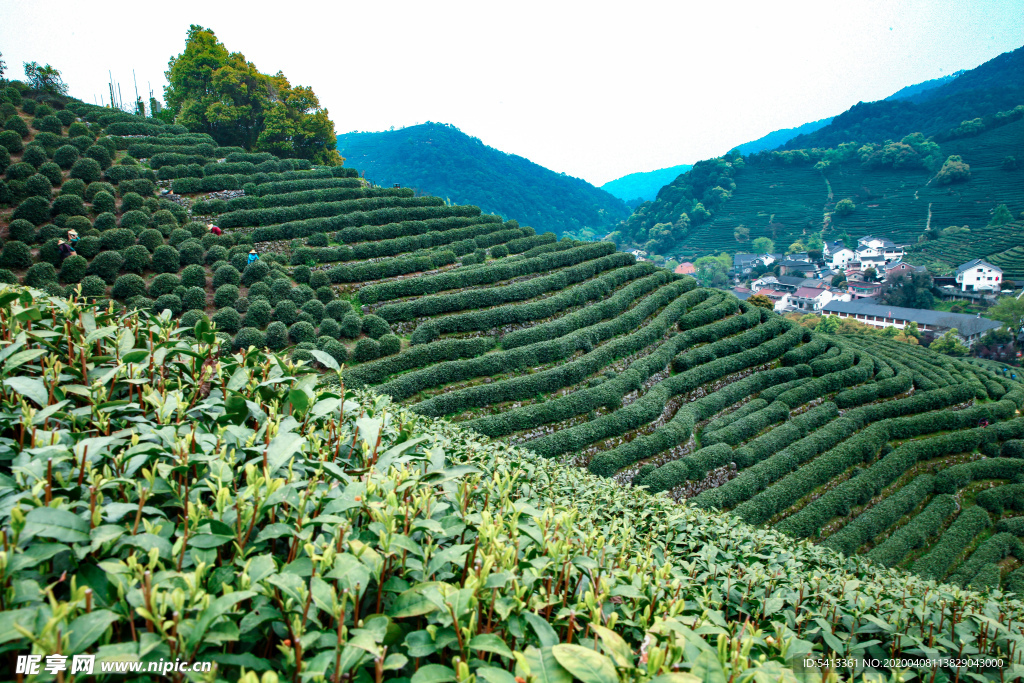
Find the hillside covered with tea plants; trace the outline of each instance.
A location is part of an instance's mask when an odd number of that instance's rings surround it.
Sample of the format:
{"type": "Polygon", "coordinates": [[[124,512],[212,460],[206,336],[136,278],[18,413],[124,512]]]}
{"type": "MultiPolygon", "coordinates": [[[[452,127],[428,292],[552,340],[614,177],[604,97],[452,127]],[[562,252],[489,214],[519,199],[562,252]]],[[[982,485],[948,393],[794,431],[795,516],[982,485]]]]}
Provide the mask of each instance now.
{"type": "MultiPolygon", "coordinates": [[[[838,338],[812,333],[774,314],[615,250],[613,243],[563,240],[433,197],[414,197],[407,188],[375,188],[346,167],[318,167],[218,146],[203,136],[81,103],[68,102],[69,131],[40,131],[39,109],[29,120],[24,99],[18,116],[29,130],[23,150],[11,155],[5,185],[15,207],[3,220],[2,278],[65,296],[81,287],[83,296],[132,309],[169,312],[186,328],[208,319],[225,345],[289,350],[294,360],[343,362],[346,387],[369,387],[422,415],[448,418],[485,436],[513,443],[626,484],[640,484],[794,534],[839,546],[849,553],[867,553],[907,523],[936,496],[964,493],[971,503],[978,487],[999,483],[1009,496],[1017,474],[1019,386],[983,368],[894,342],[838,338]],[[62,260],[56,244],[71,227],[80,231],[79,252],[62,260]],[[79,137],[86,154],[67,164],[79,137]],[[224,235],[208,234],[205,221],[216,221],[224,235]],[[157,183],[171,187],[173,194],[156,197],[157,183]],[[247,265],[250,249],[261,257],[247,265]]],[[[908,567],[932,549],[952,561],[934,576],[980,585],[969,554],[991,534],[987,527],[963,539],[962,556],[949,556],[942,540],[957,508],[891,563],[908,567]]],[[[1023,554],[1012,544],[998,559],[998,577],[985,566],[984,585],[1016,586],[1023,554]]],[[[1006,508],[982,498],[994,526],[1006,508]]]]}
{"type": "MultiPolygon", "coordinates": [[[[991,369],[883,338],[824,335],[617,250],[613,243],[563,240],[470,206],[367,182],[356,169],[218,144],[215,135],[11,84],[1,91],[0,278],[0,413],[0,647],[7,658],[26,649],[102,650],[102,656],[213,658],[236,679],[241,667],[309,679],[408,677],[414,682],[530,680],[648,680],[673,666],[715,681],[752,668],[777,681],[799,652],[873,657],[990,654],[1020,662],[1021,604],[1005,594],[1024,592],[1024,417],[1024,386],[991,369]],[[60,248],[74,230],[79,237],[70,256],[60,248]]],[[[913,137],[906,146],[934,158],[933,143],[913,137]]],[[[699,163],[689,175],[742,167],[699,163]]],[[[1021,124],[1011,116],[975,138],[1021,124]]],[[[958,673],[944,664],[933,680],[955,680],[958,673]]],[[[973,673],[1001,681],[993,668],[973,673]]]]}
{"type": "Polygon", "coordinates": [[[944,276],[966,260],[954,247],[970,245],[972,256],[1001,260],[1000,267],[1024,275],[1024,265],[1013,248],[1021,242],[1020,227],[1013,233],[1016,241],[999,240],[989,227],[1002,228],[1005,218],[992,227],[998,206],[1005,205],[1013,218],[1020,219],[1024,209],[1019,188],[1024,184],[1024,90],[1020,85],[1024,47],[996,58],[941,85],[909,97],[857,105],[817,131],[794,138],[782,149],[749,154],[734,150],[721,157],[703,161],[661,189],[654,201],[640,205],[612,236],[622,248],[640,247],[651,253],[689,259],[708,254],[749,251],[752,240],[766,236],[780,253],[814,234],[827,241],[882,231],[898,244],[923,243],[921,252],[908,259],[944,276]],[[956,232],[967,227],[970,237],[933,242],[952,226],[956,232]]]}
{"type": "MultiPolygon", "coordinates": [[[[892,680],[886,659],[949,656],[1002,660],[1002,668],[971,669],[972,680],[1012,680],[1020,676],[1024,603],[929,581],[780,534],[608,480],[403,407],[380,394],[329,387],[307,365],[251,348],[232,355],[204,321],[185,329],[167,312],[156,315],[9,287],[0,289],[0,527],[4,539],[0,559],[0,656],[12,665],[15,653],[95,654],[99,662],[212,662],[214,681],[340,680],[606,682],[692,683],[702,681],[892,680]],[[878,667],[821,671],[810,660],[832,657],[878,659],[878,667]]],[[[910,438],[925,415],[886,421],[885,436],[908,439],[891,454],[928,441],[910,438]]],[[[965,672],[941,666],[902,671],[923,680],[950,681],[965,672]]],[[[964,523],[988,513],[974,505],[942,537],[962,539],[964,523]]],[[[968,372],[967,366],[941,369],[921,359],[910,373],[968,372]]],[[[940,517],[950,494],[940,494],[920,517],[940,517]]],[[[342,377],[330,356],[316,354],[329,376],[342,377]]],[[[925,488],[919,478],[888,502],[925,488]]],[[[175,680],[200,680],[198,675],[176,673],[175,680]]]]}

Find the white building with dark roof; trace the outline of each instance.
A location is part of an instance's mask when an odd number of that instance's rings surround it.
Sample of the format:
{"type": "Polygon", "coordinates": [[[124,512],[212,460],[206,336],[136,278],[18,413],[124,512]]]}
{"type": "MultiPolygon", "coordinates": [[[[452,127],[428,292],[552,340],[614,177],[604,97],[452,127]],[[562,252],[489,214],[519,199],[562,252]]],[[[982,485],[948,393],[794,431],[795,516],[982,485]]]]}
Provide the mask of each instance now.
{"type": "Polygon", "coordinates": [[[1001,290],[1003,272],[1000,268],[981,259],[974,259],[958,267],[956,271],[956,281],[960,286],[962,291],[983,291],[987,290],[997,292],[1001,290]]]}
{"type": "Polygon", "coordinates": [[[821,314],[853,319],[864,324],[880,328],[893,326],[902,330],[911,322],[916,322],[920,331],[942,334],[951,329],[956,329],[959,335],[970,345],[988,331],[1000,328],[1003,324],[980,316],[921,309],[906,308],[853,301],[849,302],[831,301],[822,308],[821,314]]]}

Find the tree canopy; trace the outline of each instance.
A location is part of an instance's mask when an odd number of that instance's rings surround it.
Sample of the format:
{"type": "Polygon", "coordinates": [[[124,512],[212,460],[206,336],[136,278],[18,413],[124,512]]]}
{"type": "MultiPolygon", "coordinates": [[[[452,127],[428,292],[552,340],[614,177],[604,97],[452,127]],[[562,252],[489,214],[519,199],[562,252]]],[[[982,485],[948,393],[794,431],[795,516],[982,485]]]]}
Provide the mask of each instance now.
{"type": "Polygon", "coordinates": [[[66,95],[68,91],[68,86],[63,82],[60,71],[48,64],[44,65],[40,65],[36,62],[26,62],[24,65],[25,76],[29,84],[33,89],[60,95],[66,95]]]}
{"type": "Polygon", "coordinates": [[[887,280],[881,299],[884,303],[894,306],[913,308],[930,309],[934,303],[934,297],[931,291],[933,284],[931,276],[926,272],[914,271],[908,274],[895,275],[887,280]]]}
{"type": "Polygon", "coordinates": [[[336,136],[327,110],[321,106],[312,88],[291,84],[280,70],[273,76],[262,73],[239,52],[229,52],[210,29],[193,24],[189,29],[184,52],[171,58],[165,75],[169,84],[165,88],[165,98],[175,121],[195,132],[209,133],[220,145],[237,145],[253,151],[267,151],[282,157],[303,158],[326,165],[340,165],[343,161],[335,148],[336,136]]]}

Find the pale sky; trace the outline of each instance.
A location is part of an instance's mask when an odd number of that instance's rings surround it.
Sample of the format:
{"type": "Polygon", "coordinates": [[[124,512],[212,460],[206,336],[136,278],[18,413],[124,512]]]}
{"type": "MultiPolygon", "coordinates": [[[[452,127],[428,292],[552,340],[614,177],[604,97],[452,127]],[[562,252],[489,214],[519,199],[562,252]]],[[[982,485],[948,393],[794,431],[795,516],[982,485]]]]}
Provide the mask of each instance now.
{"type": "Polygon", "coordinates": [[[210,27],[229,50],[241,52],[264,73],[283,71],[292,83],[312,86],[340,132],[385,130],[430,121],[450,123],[491,146],[598,185],[631,172],[652,170],[712,157],[769,132],[838,114],[857,102],[881,99],[905,86],[977,65],[1024,44],[1024,0],[861,0],[797,2],[491,2],[367,1],[245,3],[183,0],[167,3],[0,0],[0,48],[11,78],[22,77],[22,61],[49,63],[61,70],[72,95],[90,102],[107,93],[108,69],[119,84],[124,102],[134,101],[133,68],[144,99],[148,82],[161,95],[168,58],[182,51],[189,23],[210,27]]]}

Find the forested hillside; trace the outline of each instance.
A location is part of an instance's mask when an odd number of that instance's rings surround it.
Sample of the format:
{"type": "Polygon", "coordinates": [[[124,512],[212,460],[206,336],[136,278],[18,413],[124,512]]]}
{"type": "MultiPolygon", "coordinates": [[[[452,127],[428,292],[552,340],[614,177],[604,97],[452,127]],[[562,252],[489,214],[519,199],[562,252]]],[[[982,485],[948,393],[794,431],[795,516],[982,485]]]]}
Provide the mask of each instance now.
{"type": "Polygon", "coordinates": [[[649,201],[654,199],[661,188],[692,167],[689,163],[648,172],[642,172],[632,173],[604,184],[600,188],[626,202],[633,202],[637,200],[649,201]]]}
{"type": "Polygon", "coordinates": [[[387,188],[396,183],[458,203],[471,203],[486,211],[533,226],[539,230],[582,239],[599,239],[629,212],[622,201],[582,180],[551,171],[524,158],[494,149],[446,124],[427,123],[398,130],[373,133],[350,133],[338,136],[338,148],[352,166],[360,169],[368,180],[387,188]]]}
{"type": "MultiPolygon", "coordinates": [[[[847,142],[836,148],[765,152],[745,157],[732,155],[696,163],[695,168],[661,190],[656,200],[639,207],[618,229],[618,243],[643,245],[649,252],[688,258],[710,253],[742,251],[757,237],[769,237],[780,251],[818,232],[825,240],[883,231],[895,241],[910,244],[937,236],[949,226],[966,227],[974,238],[986,234],[999,206],[1006,205],[1011,217],[1018,217],[1024,209],[1020,188],[1024,183],[1024,105],[974,121],[967,121],[933,140],[916,133],[886,144],[847,142]]],[[[946,271],[960,264],[958,253],[935,254],[935,246],[928,246],[933,258],[928,262],[938,271],[946,271]]],[[[1016,245],[1000,243],[999,252],[1016,245]]]]}
{"type": "Polygon", "coordinates": [[[895,140],[916,132],[942,140],[942,135],[957,127],[961,122],[990,116],[1000,111],[1010,110],[1024,102],[1024,47],[999,56],[939,86],[916,93],[905,99],[890,99],[858,104],[833,119],[829,125],[812,133],[799,136],[786,143],[786,149],[826,148],[852,141],[862,143],[895,140]]]}

